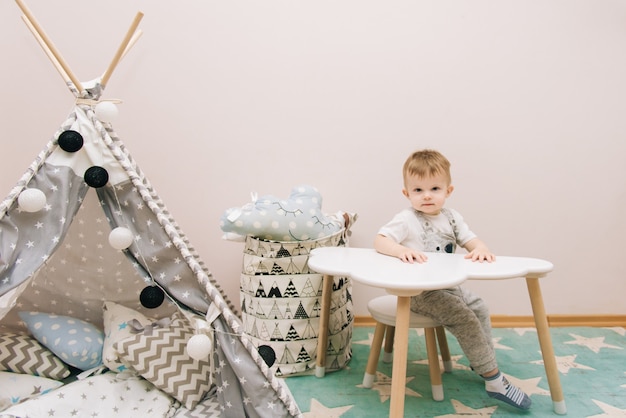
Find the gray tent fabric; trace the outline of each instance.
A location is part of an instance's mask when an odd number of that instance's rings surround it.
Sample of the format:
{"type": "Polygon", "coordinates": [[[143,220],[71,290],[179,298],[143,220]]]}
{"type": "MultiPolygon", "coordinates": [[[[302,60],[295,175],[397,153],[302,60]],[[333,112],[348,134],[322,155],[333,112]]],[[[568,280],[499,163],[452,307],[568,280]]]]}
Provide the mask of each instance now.
{"type": "MultiPolygon", "coordinates": [[[[66,120],[0,205],[0,332],[26,332],[16,313],[21,309],[75,316],[101,326],[103,301],[113,301],[155,317],[166,317],[177,309],[185,309],[205,315],[212,304],[219,314],[212,324],[216,342],[214,351],[216,392],[220,402],[222,417],[268,417],[301,416],[299,409],[285,385],[273,375],[255,347],[242,333],[243,327],[234,307],[188,241],[110,124],[99,120],[94,111],[102,90],[98,80],[89,83],[66,120]],[[38,212],[26,212],[19,207],[18,197],[25,189],[37,188],[46,194],[46,206],[38,212]],[[139,302],[139,294],[146,286],[157,286],[164,291],[166,303],[154,309],[148,309],[139,302]],[[128,249],[116,250],[108,244],[108,233],[119,225],[132,231],[133,243],[128,249]],[[58,137],[69,129],[83,136],[83,147],[75,152],[64,151],[59,145],[58,137]],[[107,172],[108,180],[105,185],[90,186],[84,175],[92,166],[107,172]]],[[[69,82],[69,89],[78,97],[78,93],[69,82]]]]}
{"type": "Polygon", "coordinates": [[[2,274],[0,282],[0,295],[22,283],[21,278],[26,278],[31,276],[39,269],[42,259],[55,251],[66,233],[68,225],[61,219],[72,219],[80,207],[80,203],[88,191],[88,187],[84,182],[69,180],[76,177],[68,167],[53,167],[44,165],[44,169],[36,172],[28,183],[30,188],[42,190],[50,189],[50,185],[57,184],[67,184],[62,190],[50,190],[50,194],[54,191],[59,201],[68,203],[54,208],[50,207],[39,213],[20,212],[14,215],[16,203],[11,201],[14,210],[7,212],[9,201],[5,200],[1,208],[3,216],[0,220],[0,270],[2,274]],[[42,240],[41,236],[45,226],[45,234],[56,239],[42,240]],[[29,256],[24,256],[27,251],[29,256]]]}

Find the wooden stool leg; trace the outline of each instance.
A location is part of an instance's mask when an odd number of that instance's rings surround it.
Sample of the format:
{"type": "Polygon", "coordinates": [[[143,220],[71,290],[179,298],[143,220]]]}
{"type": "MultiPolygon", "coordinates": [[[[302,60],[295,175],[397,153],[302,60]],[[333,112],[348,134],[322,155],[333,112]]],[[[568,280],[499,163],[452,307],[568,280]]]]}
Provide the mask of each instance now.
{"type": "Polygon", "coordinates": [[[371,346],[367,364],[366,369],[363,380],[363,386],[370,389],[373,385],[377,368],[378,361],[382,344],[383,337],[385,333],[385,325],[377,322],[371,346]]]}
{"type": "Polygon", "coordinates": [[[437,345],[435,332],[435,328],[425,328],[425,336],[431,384],[433,399],[437,401],[441,401],[444,399],[442,381],[437,350],[437,345]]]}
{"type": "Polygon", "coordinates": [[[448,345],[444,327],[443,326],[439,326],[435,328],[436,333],[443,364],[445,372],[452,372],[452,364],[451,357],[448,345]]]}
{"type": "Polygon", "coordinates": [[[393,347],[395,332],[395,327],[393,326],[387,325],[386,329],[385,340],[384,350],[383,355],[383,359],[382,359],[384,363],[391,363],[393,360],[393,347]]]}

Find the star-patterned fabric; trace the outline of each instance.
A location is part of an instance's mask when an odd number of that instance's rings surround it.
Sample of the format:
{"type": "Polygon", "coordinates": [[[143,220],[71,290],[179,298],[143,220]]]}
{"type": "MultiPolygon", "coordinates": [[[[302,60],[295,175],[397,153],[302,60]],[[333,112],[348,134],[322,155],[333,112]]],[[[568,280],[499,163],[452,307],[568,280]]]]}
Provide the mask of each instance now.
{"type": "Polygon", "coordinates": [[[128,377],[112,373],[106,373],[75,381],[27,402],[16,405],[0,413],[0,418],[31,417],[67,418],[76,417],[141,417],[162,418],[171,417],[177,406],[177,402],[145,380],[135,377],[128,377]]]}
{"type": "MultiPolygon", "coordinates": [[[[509,381],[527,393],[533,401],[530,411],[521,411],[486,396],[484,381],[472,371],[455,338],[447,332],[453,367],[451,374],[442,372],[444,400],[440,402],[432,400],[423,329],[410,329],[405,396],[405,417],[451,418],[464,416],[485,417],[553,416],[557,416],[554,411],[535,328],[493,328],[493,340],[500,367],[509,381]]],[[[564,327],[550,329],[567,410],[567,416],[585,418],[615,417],[626,416],[626,328],[564,327]]],[[[353,356],[348,368],[327,375],[322,379],[311,376],[284,379],[298,402],[305,418],[371,418],[389,416],[392,364],[380,360],[372,388],[362,387],[362,381],[373,336],[373,327],[355,327],[353,333],[353,356]]]]}
{"type": "Polygon", "coordinates": [[[274,377],[252,343],[242,338],[242,327],[235,308],[207,269],[109,123],[98,120],[94,108],[102,90],[96,79],[95,85],[87,84],[87,97],[82,97],[68,117],[6,198],[0,202],[0,332],[27,332],[17,312],[34,311],[71,316],[87,321],[103,329],[103,302],[111,301],[139,311],[151,318],[166,318],[179,309],[205,314],[213,309],[218,311],[217,319],[211,319],[222,348],[215,350],[219,387],[222,392],[220,407],[222,417],[240,417],[239,412],[231,413],[227,404],[247,402],[250,417],[300,416],[300,411],[283,383],[274,377]],[[25,189],[39,189],[46,197],[45,207],[31,213],[20,206],[18,197],[25,189]],[[123,250],[115,249],[109,242],[110,231],[118,227],[126,228],[132,235],[132,244],[123,250]],[[152,307],[139,297],[147,286],[156,286],[165,292],[165,302],[152,307]],[[82,135],[82,145],[72,150],[59,144],[59,136],[69,130],[82,135]],[[233,379],[221,379],[222,373],[254,382],[254,390],[246,389],[244,395],[233,379]],[[227,335],[238,347],[236,357],[228,357],[221,339],[227,335]]]}
{"type": "MultiPolygon", "coordinates": [[[[98,120],[90,106],[76,106],[55,137],[57,143],[52,142],[33,163],[23,178],[0,206],[0,296],[27,282],[29,299],[21,296],[16,308],[23,310],[27,304],[30,310],[76,316],[95,324],[102,324],[102,303],[107,300],[116,300],[140,309],[138,295],[147,285],[158,285],[170,296],[170,300],[199,312],[207,312],[209,300],[192,270],[181,254],[180,247],[174,240],[179,235],[165,213],[165,209],[145,178],[139,173],[110,126],[106,127],[98,120]],[[44,208],[33,213],[20,208],[18,196],[23,189],[38,189],[47,197],[44,208]],[[122,252],[113,248],[108,241],[110,231],[117,226],[129,229],[133,237],[132,245],[122,252]],[[76,132],[84,141],[79,151],[69,152],[58,145],[59,136],[68,131],[76,132]],[[85,174],[95,166],[105,171],[108,179],[101,187],[89,185],[85,174]],[[170,226],[169,234],[164,230],[170,226]]],[[[19,326],[14,310],[2,323],[2,327],[19,326]]],[[[173,306],[163,312],[156,312],[160,317],[172,312],[173,306]]],[[[0,305],[0,317],[4,316],[7,308],[0,305]]]]}
{"type": "MultiPolygon", "coordinates": [[[[253,372],[254,368],[247,359],[247,352],[240,339],[237,335],[231,334],[219,324],[215,324],[216,338],[215,360],[217,395],[221,405],[223,416],[228,417],[280,417],[285,416],[286,412],[282,403],[274,391],[269,389],[279,381],[269,382],[261,375],[253,372]]],[[[274,386],[275,391],[280,392],[281,388],[274,386]]]]}
{"type": "MultiPolygon", "coordinates": [[[[199,287],[191,271],[162,231],[159,224],[151,221],[150,216],[141,216],[141,202],[134,202],[135,207],[140,207],[132,215],[135,224],[143,223],[141,234],[137,233],[134,246],[141,246],[141,250],[131,248],[127,254],[111,247],[108,242],[108,235],[111,229],[106,216],[100,205],[96,191],[82,188],[85,193],[80,199],[83,204],[71,212],[64,214],[68,228],[66,234],[60,228],[62,215],[45,212],[39,216],[27,215],[21,218],[12,216],[2,219],[3,230],[7,229],[5,220],[11,219],[20,233],[14,247],[21,249],[5,275],[0,281],[10,285],[19,277],[35,275],[18,300],[16,305],[0,323],[0,332],[9,327],[17,331],[25,331],[17,315],[17,311],[36,311],[77,317],[97,325],[102,326],[102,308],[105,301],[113,300],[148,316],[159,318],[171,315],[176,307],[168,302],[155,309],[147,309],[140,304],[139,295],[144,288],[152,284],[152,276],[182,302],[206,311],[206,296],[199,287]],[[45,263],[41,266],[37,263],[45,258],[45,263]],[[195,299],[195,303],[188,302],[195,299]]],[[[132,205],[126,189],[131,189],[130,184],[119,187],[116,193],[126,209],[132,205]]],[[[83,182],[79,179],[73,179],[78,184],[83,182]]]]}

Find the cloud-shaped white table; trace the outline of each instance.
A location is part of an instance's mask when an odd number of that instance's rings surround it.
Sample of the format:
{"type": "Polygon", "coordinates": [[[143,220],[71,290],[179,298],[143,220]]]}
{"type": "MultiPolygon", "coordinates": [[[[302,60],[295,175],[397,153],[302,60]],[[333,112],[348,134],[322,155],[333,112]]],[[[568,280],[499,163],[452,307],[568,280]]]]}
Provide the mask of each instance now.
{"type": "Polygon", "coordinates": [[[565,414],[566,410],[542,295],[538,280],[554,269],[552,263],[544,260],[532,258],[498,256],[495,262],[472,262],[460,254],[428,253],[428,261],[422,264],[416,263],[405,263],[396,258],[383,255],[372,249],[364,248],[334,247],[324,247],[312,250],[308,263],[311,269],[324,275],[321,317],[316,368],[316,376],[323,377],[325,373],[325,355],[327,347],[328,323],[332,276],[349,277],[359,283],[384,289],[389,293],[398,296],[395,339],[394,343],[395,351],[393,363],[390,417],[403,417],[410,308],[410,297],[426,290],[442,289],[456,286],[467,280],[498,280],[524,277],[526,280],[554,409],[557,414],[565,414]]]}

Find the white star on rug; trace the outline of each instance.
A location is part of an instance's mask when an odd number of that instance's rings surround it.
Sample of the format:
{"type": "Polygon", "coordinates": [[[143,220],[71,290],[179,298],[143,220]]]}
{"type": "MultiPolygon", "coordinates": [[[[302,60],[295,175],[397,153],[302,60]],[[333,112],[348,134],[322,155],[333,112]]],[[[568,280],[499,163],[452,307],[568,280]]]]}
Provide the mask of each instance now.
{"type": "Polygon", "coordinates": [[[502,338],[503,337],[500,337],[496,338],[492,338],[492,341],[494,345],[494,349],[510,350],[514,350],[511,347],[499,344],[499,342],[502,338]]]}
{"type": "Polygon", "coordinates": [[[614,417],[622,416],[626,417],[626,409],[620,409],[612,406],[603,402],[592,399],[592,400],[597,406],[601,408],[604,413],[591,416],[587,416],[587,418],[614,417]]]}
{"type": "Polygon", "coordinates": [[[507,374],[504,374],[510,383],[518,387],[529,396],[536,394],[539,395],[550,396],[550,391],[538,387],[539,382],[541,379],[541,377],[532,378],[528,379],[519,379],[507,374]]]}
{"type": "MultiPolygon", "coordinates": [[[[380,402],[383,403],[387,401],[390,397],[391,389],[391,385],[392,381],[390,377],[381,372],[377,371],[375,380],[371,390],[376,390],[379,394],[380,402]]],[[[405,387],[405,395],[417,397],[422,397],[422,395],[416,392],[409,388],[405,387]]],[[[414,377],[407,376],[406,383],[408,383],[414,379],[414,377]]],[[[365,387],[361,384],[355,386],[359,388],[363,388],[365,387]]]]}
{"type": "Polygon", "coordinates": [[[453,418],[461,416],[482,417],[491,417],[492,415],[498,407],[496,406],[488,407],[477,409],[472,408],[467,406],[456,400],[452,399],[451,402],[455,410],[455,414],[449,414],[437,416],[434,418],[453,418]]]}
{"type": "MultiPolygon", "coordinates": [[[[556,361],[558,370],[563,374],[568,374],[570,369],[595,370],[594,368],[584,365],[575,362],[577,355],[572,355],[568,356],[555,356],[556,361]]],[[[532,361],[531,364],[538,364],[542,365],[544,364],[543,360],[538,360],[536,361],[532,361]]]]}
{"type": "Polygon", "coordinates": [[[599,353],[601,348],[610,348],[622,350],[622,347],[612,345],[604,343],[605,337],[600,337],[590,338],[584,337],[574,334],[568,334],[576,339],[573,341],[568,341],[563,343],[583,346],[588,348],[595,353],[599,353]]]}
{"type": "Polygon", "coordinates": [[[341,417],[344,413],[351,409],[355,405],[349,405],[340,407],[330,408],[325,406],[315,399],[311,399],[310,406],[310,411],[303,413],[303,418],[337,418],[341,417]]]}
{"type": "Polygon", "coordinates": [[[424,328],[414,328],[413,330],[417,333],[418,337],[421,337],[425,335],[425,331],[424,328]]]}
{"type": "MultiPolygon", "coordinates": [[[[471,370],[471,368],[458,362],[458,360],[464,357],[463,355],[457,355],[455,356],[451,356],[451,361],[453,371],[454,370],[471,370]]],[[[419,360],[413,361],[410,363],[417,364],[421,364],[428,365],[428,359],[423,359],[425,360],[419,360]]],[[[440,362],[440,367],[441,373],[444,373],[443,365],[440,362]]],[[[440,361],[441,361],[441,357],[439,356],[440,361]]]]}
{"type": "Polygon", "coordinates": [[[520,336],[526,335],[524,334],[528,332],[532,332],[536,333],[537,332],[535,328],[513,328],[514,332],[515,332],[520,336]]]}
{"type": "Polygon", "coordinates": [[[368,333],[368,338],[364,340],[357,341],[353,341],[352,344],[358,344],[371,346],[373,339],[373,333],[368,333]]]}
{"type": "Polygon", "coordinates": [[[339,406],[335,408],[329,408],[323,405],[316,399],[311,399],[310,410],[309,412],[305,412],[301,415],[305,418],[338,418],[351,409],[354,405],[339,406]]]}
{"type": "Polygon", "coordinates": [[[626,328],[622,327],[605,327],[605,329],[608,329],[613,331],[622,336],[626,336],[626,328]]]}

